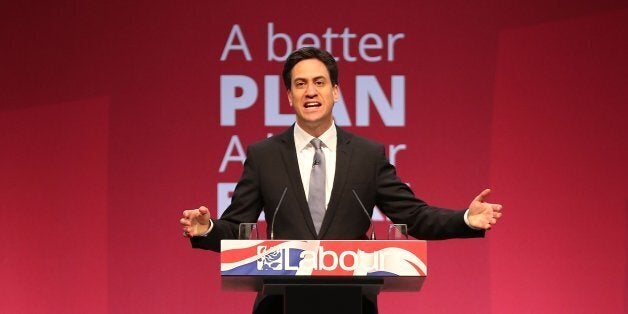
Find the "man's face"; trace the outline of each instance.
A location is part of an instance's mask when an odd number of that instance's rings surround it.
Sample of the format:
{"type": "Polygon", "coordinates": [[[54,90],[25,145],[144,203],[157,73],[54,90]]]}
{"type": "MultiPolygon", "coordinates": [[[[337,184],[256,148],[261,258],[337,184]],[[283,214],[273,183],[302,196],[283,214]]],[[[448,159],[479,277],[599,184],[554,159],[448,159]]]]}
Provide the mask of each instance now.
{"type": "Polygon", "coordinates": [[[316,137],[321,134],[312,134],[312,132],[317,133],[325,130],[332,124],[332,111],[334,103],[338,100],[338,89],[337,85],[332,85],[328,71],[324,64],[318,59],[307,59],[297,63],[293,68],[291,72],[291,88],[287,93],[290,104],[293,108],[297,116],[297,124],[316,137]]]}

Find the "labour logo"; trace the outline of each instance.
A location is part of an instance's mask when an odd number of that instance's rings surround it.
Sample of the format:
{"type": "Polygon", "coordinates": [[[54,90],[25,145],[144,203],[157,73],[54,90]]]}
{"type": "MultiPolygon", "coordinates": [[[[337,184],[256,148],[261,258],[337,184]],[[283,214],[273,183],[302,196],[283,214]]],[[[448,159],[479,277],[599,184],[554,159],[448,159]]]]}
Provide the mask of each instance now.
{"type": "Polygon", "coordinates": [[[266,246],[258,246],[257,249],[258,258],[257,261],[257,270],[283,270],[283,264],[282,251],[280,250],[268,251],[266,246]]]}

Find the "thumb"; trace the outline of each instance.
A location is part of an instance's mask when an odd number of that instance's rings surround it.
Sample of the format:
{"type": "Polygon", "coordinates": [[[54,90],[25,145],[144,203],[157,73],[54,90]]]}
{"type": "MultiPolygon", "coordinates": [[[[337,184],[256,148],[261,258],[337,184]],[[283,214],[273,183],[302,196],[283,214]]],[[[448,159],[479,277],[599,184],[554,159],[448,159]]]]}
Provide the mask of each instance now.
{"type": "Polygon", "coordinates": [[[473,201],[484,202],[485,198],[487,198],[491,191],[490,189],[484,189],[473,201]]]}
{"type": "Polygon", "coordinates": [[[201,215],[205,215],[209,214],[209,209],[207,207],[203,206],[202,206],[198,208],[198,210],[201,215]]]}

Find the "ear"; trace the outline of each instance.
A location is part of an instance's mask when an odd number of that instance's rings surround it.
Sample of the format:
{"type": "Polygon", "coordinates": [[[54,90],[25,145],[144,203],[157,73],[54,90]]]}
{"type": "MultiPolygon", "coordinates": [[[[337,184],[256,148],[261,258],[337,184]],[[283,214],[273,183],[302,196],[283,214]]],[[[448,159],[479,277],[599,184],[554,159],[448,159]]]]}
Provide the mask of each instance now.
{"type": "Polygon", "coordinates": [[[290,106],[293,107],[292,98],[292,93],[290,89],[286,91],[286,95],[288,99],[289,103],[290,106]]]}
{"type": "Polygon", "coordinates": [[[335,104],[339,99],[339,87],[337,84],[333,86],[332,91],[333,99],[335,104]]]}

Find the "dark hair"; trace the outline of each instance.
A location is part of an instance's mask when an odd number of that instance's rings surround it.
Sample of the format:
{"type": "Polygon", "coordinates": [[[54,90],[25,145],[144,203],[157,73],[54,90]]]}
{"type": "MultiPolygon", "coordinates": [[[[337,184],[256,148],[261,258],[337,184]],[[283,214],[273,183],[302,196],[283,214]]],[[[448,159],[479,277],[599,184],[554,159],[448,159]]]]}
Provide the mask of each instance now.
{"type": "Polygon", "coordinates": [[[329,73],[331,82],[334,86],[338,84],[338,68],[334,57],[328,52],[315,47],[303,47],[291,53],[285,61],[282,73],[284,84],[289,91],[291,87],[291,72],[294,66],[301,61],[309,59],[318,59],[325,65],[329,73]]]}

